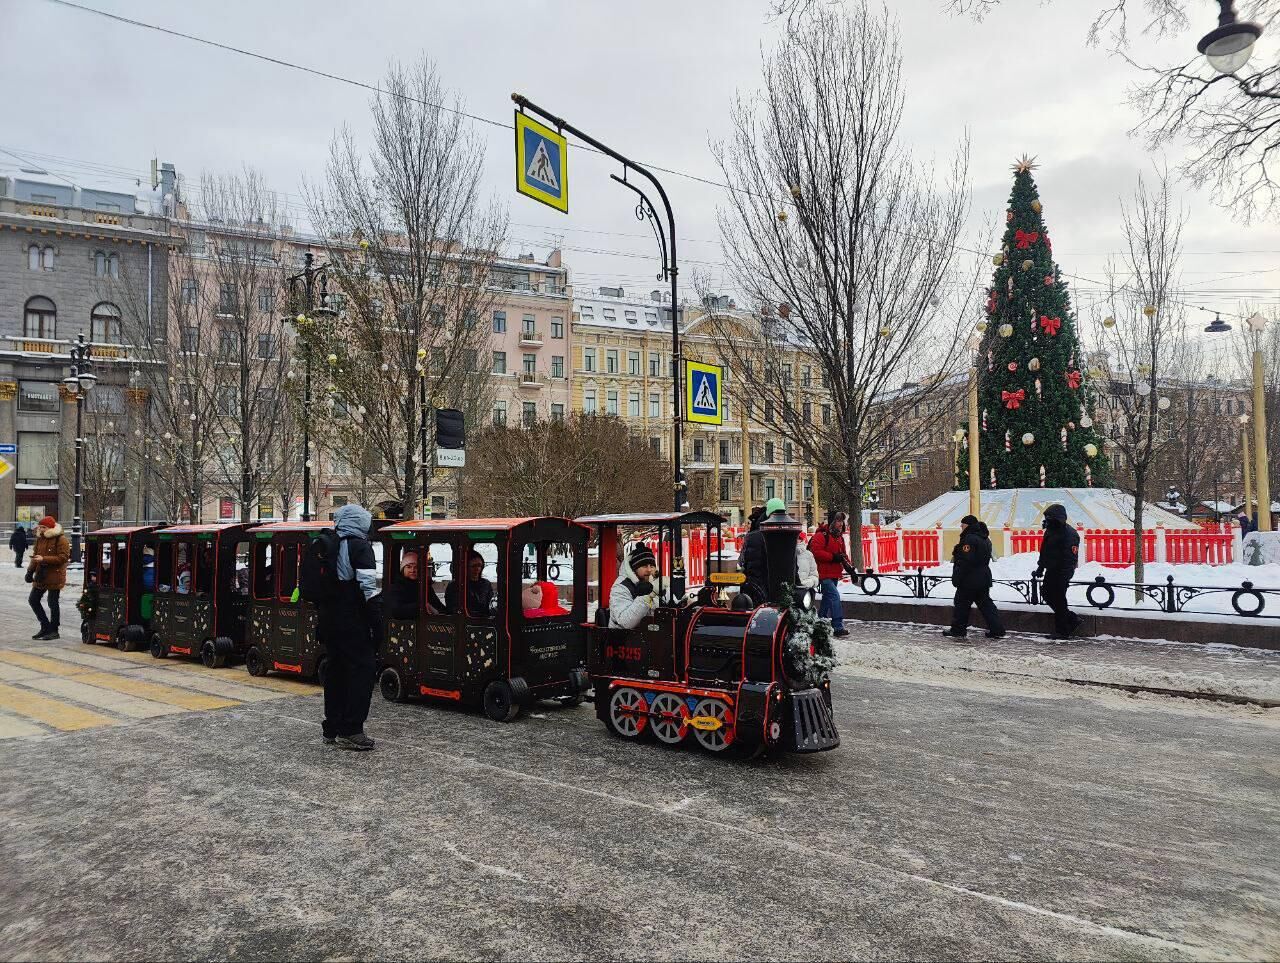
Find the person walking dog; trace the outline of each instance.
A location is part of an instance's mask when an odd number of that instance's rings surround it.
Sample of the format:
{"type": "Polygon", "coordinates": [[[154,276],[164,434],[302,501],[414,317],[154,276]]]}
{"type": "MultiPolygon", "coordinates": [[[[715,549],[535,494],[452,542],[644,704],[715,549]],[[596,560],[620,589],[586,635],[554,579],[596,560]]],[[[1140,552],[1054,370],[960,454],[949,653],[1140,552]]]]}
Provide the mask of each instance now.
{"type": "Polygon", "coordinates": [[[1053,611],[1055,630],[1051,637],[1061,639],[1069,638],[1084,620],[1070,611],[1067,601],[1067,590],[1078,563],[1080,538],[1075,529],[1067,523],[1067,512],[1062,504],[1054,504],[1045,509],[1043,526],[1045,531],[1034,577],[1043,577],[1041,596],[1053,611]]]}
{"type": "Polygon", "coordinates": [[[990,596],[990,589],[993,582],[991,570],[992,549],[987,526],[973,515],[966,515],[961,521],[961,538],[953,550],[953,565],[952,582],[956,589],[951,627],[942,634],[952,638],[964,638],[967,632],[971,609],[975,604],[986,623],[988,637],[997,639],[1006,635],[999,613],[990,596]]]}
{"type": "Polygon", "coordinates": [[[33,585],[29,598],[29,604],[39,620],[40,630],[32,638],[43,641],[59,638],[60,611],[59,606],[59,593],[65,587],[67,565],[70,558],[70,543],[54,516],[44,516],[37,525],[32,557],[28,565],[26,580],[33,585]],[[47,615],[41,599],[47,596],[48,606],[47,615]]]}
{"type": "Polygon", "coordinates": [[[14,530],[11,534],[9,542],[9,548],[15,552],[15,567],[21,568],[23,564],[23,557],[29,546],[29,537],[26,528],[21,525],[16,525],[14,530]]]}

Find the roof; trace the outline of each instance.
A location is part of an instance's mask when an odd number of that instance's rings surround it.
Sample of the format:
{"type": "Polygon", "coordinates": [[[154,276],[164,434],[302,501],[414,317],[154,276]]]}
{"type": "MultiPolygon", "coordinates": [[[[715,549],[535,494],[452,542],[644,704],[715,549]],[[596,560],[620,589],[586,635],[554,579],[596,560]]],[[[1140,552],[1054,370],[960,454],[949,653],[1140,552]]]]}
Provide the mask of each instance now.
{"type": "Polygon", "coordinates": [[[176,525],[163,528],[163,534],[170,535],[198,534],[224,531],[236,528],[249,527],[252,523],[211,523],[176,525]]]}
{"type": "Polygon", "coordinates": [[[324,529],[333,527],[333,523],[328,521],[286,521],[255,526],[255,532],[265,532],[312,531],[324,529]]]}
{"type": "Polygon", "coordinates": [[[91,537],[101,535],[126,535],[155,529],[158,526],[150,525],[143,526],[122,526],[105,528],[101,528],[87,533],[87,537],[91,537]]]}
{"type": "Polygon", "coordinates": [[[535,516],[518,518],[446,519],[442,520],[426,519],[416,519],[397,522],[383,527],[379,532],[414,531],[508,531],[527,523],[546,520],[573,523],[569,519],[550,516],[535,516]]]}
{"type": "Polygon", "coordinates": [[[706,511],[694,511],[682,513],[673,512],[661,513],[631,513],[605,514],[581,517],[576,520],[583,524],[653,525],[678,522],[682,524],[706,524],[721,525],[727,520],[717,513],[706,511]]]}

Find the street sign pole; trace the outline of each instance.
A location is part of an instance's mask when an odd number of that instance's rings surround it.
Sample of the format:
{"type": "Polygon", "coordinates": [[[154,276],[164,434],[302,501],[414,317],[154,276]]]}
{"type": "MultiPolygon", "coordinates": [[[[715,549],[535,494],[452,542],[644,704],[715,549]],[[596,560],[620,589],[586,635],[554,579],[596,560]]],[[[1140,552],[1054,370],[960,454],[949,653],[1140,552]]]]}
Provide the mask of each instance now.
{"type": "MultiPolygon", "coordinates": [[[[512,99],[519,109],[542,117],[558,130],[573,135],[623,165],[623,176],[611,175],[619,183],[635,192],[641,198],[636,213],[647,218],[659,243],[662,264],[658,279],[670,281],[672,333],[672,379],[673,419],[672,426],[674,478],[673,491],[674,510],[681,513],[688,508],[687,487],[682,468],[682,421],[685,410],[683,394],[684,369],[682,361],[679,325],[678,274],[676,227],[671,203],[661,183],[649,170],[560,118],[534,104],[519,93],[512,93],[512,99]],[[648,180],[657,192],[665,210],[665,227],[653,204],[641,188],[625,179],[628,171],[632,171],[648,180]]],[[[682,595],[684,588],[684,565],[681,539],[676,537],[673,549],[672,590],[682,595]]],[[[567,185],[561,176],[560,182],[564,189],[564,206],[557,208],[567,212],[567,185]]],[[[517,159],[521,159],[521,147],[517,143],[517,159]]],[[[517,166],[518,179],[525,169],[517,166]]]]}

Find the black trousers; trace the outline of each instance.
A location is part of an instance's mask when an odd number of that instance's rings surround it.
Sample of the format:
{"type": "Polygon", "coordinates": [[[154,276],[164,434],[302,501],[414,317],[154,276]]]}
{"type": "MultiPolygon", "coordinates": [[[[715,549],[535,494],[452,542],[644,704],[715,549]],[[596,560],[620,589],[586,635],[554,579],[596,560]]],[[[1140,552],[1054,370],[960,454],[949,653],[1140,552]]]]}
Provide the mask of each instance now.
{"type": "Polygon", "coordinates": [[[1046,572],[1041,587],[1042,600],[1053,610],[1055,631],[1058,634],[1070,634],[1078,623],[1077,617],[1069,611],[1066,595],[1072,572],[1046,572]]]}
{"type": "Polygon", "coordinates": [[[974,588],[960,586],[956,588],[951,629],[956,632],[966,632],[968,627],[971,607],[976,605],[990,632],[997,635],[1003,634],[1004,630],[998,610],[991,599],[989,587],[974,588]]]}
{"type": "Polygon", "coordinates": [[[15,557],[15,567],[21,568],[23,564],[23,559],[26,549],[14,549],[15,557]]]}
{"type": "Polygon", "coordinates": [[[29,604],[39,621],[41,628],[46,631],[56,629],[60,626],[59,589],[44,589],[33,586],[29,596],[29,604]],[[48,607],[49,611],[47,615],[41,602],[42,597],[47,594],[48,600],[48,607]]]}
{"type": "Polygon", "coordinates": [[[362,732],[369,712],[376,671],[376,660],[369,613],[358,589],[349,592],[345,583],[340,590],[340,596],[332,605],[324,606],[319,613],[318,630],[326,650],[326,667],[324,687],[325,716],[322,725],[324,737],[349,736],[362,732]]]}

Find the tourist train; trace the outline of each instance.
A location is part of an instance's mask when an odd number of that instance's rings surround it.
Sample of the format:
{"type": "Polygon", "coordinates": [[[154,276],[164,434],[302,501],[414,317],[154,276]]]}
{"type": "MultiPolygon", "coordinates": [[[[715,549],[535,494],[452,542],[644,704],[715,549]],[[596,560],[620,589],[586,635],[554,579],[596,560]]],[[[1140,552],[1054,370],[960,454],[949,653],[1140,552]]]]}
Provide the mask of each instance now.
{"type": "MultiPolygon", "coordinates": [[[[387,701],[439,700],[481,709],[495,721],[509,721],[542,700],[573,707],[591,696],[599,720],[619,738],[675,745],[690,741],[713,753],[816,752],[838,747],[827,667],[810,663],[813,593],[793,590],[799,524],[784,517],[764,524],[771,604],[755,604],[736,592],[744,579],[721,554],[720,516],[709,511],[509,519],[411,520],[380,524],[369,534],[381,566],[382,595],[377,687],[387,701]],[[607,596],[626,546],[641,541],[651,546],[658,564],[653,612],[633,630],[610,626],[607,596]],[[685,590],[685,561],[703,584],[685,590]],[[685,560],[685,543],[698,555],[685,560]]],[[[322,683],[327,667],[316,607],[300,599],[299,577],[306,546],[331,523],[314,521],[250,524],[107,527],[87,535],[81,635],[85,644],[110,643],[125,651],[148,649],[155,658],[196,657],[211,669],[241,663],[255,676],[277,673],[322,683]]]]}

